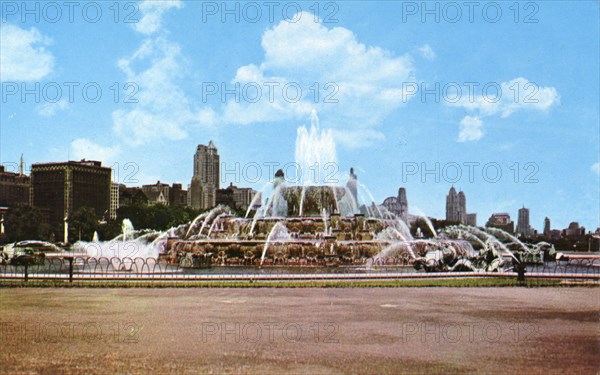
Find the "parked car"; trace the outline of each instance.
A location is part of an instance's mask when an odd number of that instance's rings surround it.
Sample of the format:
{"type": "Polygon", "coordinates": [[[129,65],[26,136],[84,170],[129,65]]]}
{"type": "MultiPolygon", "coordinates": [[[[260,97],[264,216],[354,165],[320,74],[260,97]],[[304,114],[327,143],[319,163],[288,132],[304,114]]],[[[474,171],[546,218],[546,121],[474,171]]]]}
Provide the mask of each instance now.
{"type": "Polygon", "coordinates": [[[43,241],[22,241],[16,243],[8,244],[3,247],[2,256],[6,263],[13,265],[24,265],[43,264],[47,253],[61,253],[65,250],[52,243],[43,241]]]}

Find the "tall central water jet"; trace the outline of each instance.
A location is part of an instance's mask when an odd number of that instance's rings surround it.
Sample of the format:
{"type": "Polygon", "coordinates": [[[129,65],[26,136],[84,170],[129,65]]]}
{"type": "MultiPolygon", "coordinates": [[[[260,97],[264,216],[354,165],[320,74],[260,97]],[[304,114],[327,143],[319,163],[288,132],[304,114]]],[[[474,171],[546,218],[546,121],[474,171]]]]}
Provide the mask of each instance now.
{"type": "Polygon", "coordinates": [[[305,126],[298,127],[296,140],[295,159],[296,165],[298,169],[297,172],[298,183],[304,186],[332,184],[334,179],[333,172],[337,171],[337,160],[335,143],[330,129],[321,130],[319,124],[319,119],[315,110],[311,111],[311,125],[309,130],[305,126]]]}

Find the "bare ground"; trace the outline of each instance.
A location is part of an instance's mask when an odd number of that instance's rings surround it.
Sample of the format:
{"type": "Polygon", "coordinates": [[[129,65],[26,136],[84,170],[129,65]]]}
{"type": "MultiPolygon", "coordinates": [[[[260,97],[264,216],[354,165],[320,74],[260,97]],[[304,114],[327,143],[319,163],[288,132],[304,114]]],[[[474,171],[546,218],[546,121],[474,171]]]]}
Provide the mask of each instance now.
{"type": "Polygon", "coordinates": [[[260,289],[0,289],[0,373],[163,373],[346,374],[457,373],[597,374],[600,369],[600,301],[598,288],[514,288],[260,289]]]}

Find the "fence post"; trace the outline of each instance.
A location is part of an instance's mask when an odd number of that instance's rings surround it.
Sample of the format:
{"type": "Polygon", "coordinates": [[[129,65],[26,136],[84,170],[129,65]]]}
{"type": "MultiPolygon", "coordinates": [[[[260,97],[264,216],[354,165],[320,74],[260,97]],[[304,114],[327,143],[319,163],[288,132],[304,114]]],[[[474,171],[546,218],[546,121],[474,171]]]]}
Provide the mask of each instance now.
{"type": "Polygon", "coordinates": [[[73,262],[74,258],[72,257],[66,257],[66,258],[69,262],[69,282],[72,283],[73,279],[73,271],[74,267],[73,262]]]}
{"type": "Polygon", "coordinates": [[[24,281],[27,282],[28,280],[28,265],[29,264],[25,263],[24,268],[24,281]]]}
{"type": "Polygon", "coordinates": [[[514,269],[517,273],[517,282],[521,283],[525,282],[525,279],[526,265],[524,261],[523,257],[520,253],[516,253],[515,256],[512,261],[513,267],[514,269]]]}
{"type": "Polygon", "coordinates": [[[518,262],[515,267],[517,271],[517,281],[520,282],[525,282],[525,278],[526,266],[523,262],[518,262]]]}
{"type": "Polygon", "coordinates": [[[518,268],[518,274],[517,281],[521,282],[525,282],[525,267],[521,267],[523,266],[519,267],[518,268]]]}

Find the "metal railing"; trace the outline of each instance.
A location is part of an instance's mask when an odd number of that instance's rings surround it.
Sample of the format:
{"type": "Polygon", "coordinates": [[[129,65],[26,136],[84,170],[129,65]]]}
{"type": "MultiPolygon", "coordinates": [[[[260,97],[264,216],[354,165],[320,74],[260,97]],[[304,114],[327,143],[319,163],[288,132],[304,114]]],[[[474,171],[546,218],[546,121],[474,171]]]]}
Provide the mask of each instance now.
{"type": "MultiPolygon", "coordinates": [[[[353,265],[333,267],[311,266],[267,266],[262,268],[254,266],[214,266],[210,268],[192,269],[169,264],[164,259],[135,257],[134,258],[59,257],[42,259],[36,264],[10,265],[12,264],[0,264],[0,279],[43,280],[67,280],[71,281],[100,280],[165,280],[271,280],[358,279],[379,279],[445,277],[490,276],[517,277],[517,273],[512,271],[504,272],[437,272],[433,273],[417,272],[407,261],[389,262],[382,262],[370,265],[370,267],[353,265]]],[[[600,257],[576,258],[527,265],[525,277],[575,279],[579,278],[600,280],[600,257]]]]}

